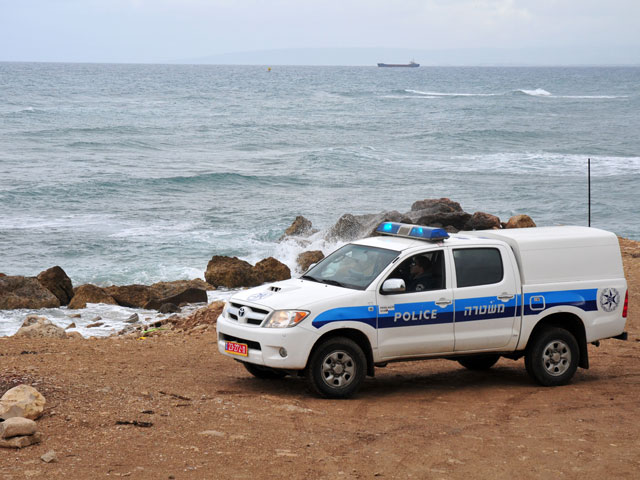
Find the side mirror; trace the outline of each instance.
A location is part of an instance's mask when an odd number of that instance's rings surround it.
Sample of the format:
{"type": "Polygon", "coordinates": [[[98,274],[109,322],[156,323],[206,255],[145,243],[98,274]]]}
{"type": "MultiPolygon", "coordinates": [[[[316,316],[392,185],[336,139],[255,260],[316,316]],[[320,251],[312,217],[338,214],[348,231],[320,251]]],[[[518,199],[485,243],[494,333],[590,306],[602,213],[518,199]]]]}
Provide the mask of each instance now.
{"type": "Polygon", "coordinates": [[[402,279],[393,278],[395,279],[389,279],[384,282],[382,286],[382,293],[402,293],[406,291],[405,281],[402,279]]]}

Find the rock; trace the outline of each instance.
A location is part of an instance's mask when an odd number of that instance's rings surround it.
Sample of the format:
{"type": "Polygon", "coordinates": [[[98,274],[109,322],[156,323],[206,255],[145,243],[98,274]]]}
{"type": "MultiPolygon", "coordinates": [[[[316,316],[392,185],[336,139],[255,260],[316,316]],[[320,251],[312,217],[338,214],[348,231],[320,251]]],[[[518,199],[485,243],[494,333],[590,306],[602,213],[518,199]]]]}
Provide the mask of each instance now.
{"type": "Polygon", "coordinates": [[[187,289],[177,294],[159,299],[152,299],[144,305],[144,309],[157,309],[166,304],[173,304],[178,305],[182,304],[203,303],[207,303],[208,300],[207,293],[204,289],[196,288],[187,288],[187,289]]]}
{"type": "Polygon", "coordinates": [[[6,439],[17,436],[33,435],[37,430],[37,424],[33,420],[21,417],[12,417],[0,423],[0,439],[6,439]]]}
{"type": "Polygon", "coordinates": [[[208,263],[205,273],[205,278],[207,282],[216,287],[220,286],[229,288],[250,287],[259,285],[261,281],[255,274],[251,265],[247,262],[234,257],[219,256],[215,255],[208,263]]]}
{"type": "Polygon", "coordinates": [[[42,415],[46,401],[45,397],[34,388],[23,384],[15,387],[7,391],[0,399],[0,417],[6,420],[15,417],[21,417],[33,420],[37,419],[42,415]]]}
{"type": "Polygon", "coordinates": [[[135,313],[129,317],[127,318],[129,319],[125,320],[125,323],[130,323],[128,324],[137,323],[139,320],[139,315],[136,313],[135,313]]]}
{"type": "Polygon", "coordinates": [[[59,301],[62,306],[68,305],[73,295],[73,288],[71,280],[67,275],[62,268],[58,266],[55,266],[40,273],[37,278],[41,285],[47,289],[60,300],[59,301]]]}
{"type": "Polygon", "coordinates": [[[115,299],[101,288],[95,285],[89,284],[85,284],[74,289],[74,295],[68,306],[69,309],[79,309],[86,308],[86,303],[98,303],[114,305],[118,304],[115,299]]]}
{"type": "Polygon", "coordinates": [[[312,251],[303,252],[297,256],[297,263],[300,268],[303,272],[308,270],[311,265],[319,262],[324,258],[324,254],[319,250],[312,251]]]}
{"type": "Polygon", "coordinates": [[[48,318],[35,315],[28,315],[20,329],[13,336],[17,338],[59,338],[63,339],[68,337],[67,336],[64,329],[55,325],[48,318]]]}
{"type": "Polygon", "coordinates": [[[151,286],[135,284],[133,285],[104,287],[102,290],[112,297],[119,305],[131,308],[142,308],[152,297],[153,291],[151,286]]]}
{"type": "Polygon", "coordinates": [[[73,322],[67,326],[65,330],[75,328],[77,328],[76,324],[77,323],[73,322]]]}
{"type": "Polygon", "coordinates": [[[57,297],[46,288],[34,277],[12,276],[0,277],[0,310],[15,309],[30,309],[55,308],[60,306],[60,302],[57,297]]]}
{"type": "Polygon", "coordinates": [[[414,222],[419,225],[438,227],[452,227],[457,230],[462,230],[472,217],[470,214],[463,212],[449,212],[445,213],[431,213],[423,215],[414,222]]]}
{"type": "Polygon", "coordinates": [[[361,237],[365,228],[362,222],[357,219],[353,214],[344,214],[330,230],[327,237],[333,241],[340,240],[347,241],[351,241],[361,237]]]}
{"type": "Polygon", "coordinates": [[[17,449],[26,447],[35,444],[42,442],[42,434],[39,432],[34,433],[36,434],[25,436],[21,436],[13,437],[9,439],[0,439],[0,447],[7,448],[15,448],[17,449]]]}
{"type": "Polygon", "coordinates": [[[69,318],[80,318],[83,316],[79,313],[74,313],[76,314],[70,314],[66,316],[69,318]]]}
{"type": "Polygon", "coordinates": [[[496,229],[500,229],[501,227],[500,219],[496,216],[483,212],[475,212],[469,220],[464,226],[464,230],[481,230],[496,229]]]}
{"type": "Polygon", "coordinates": [[[267,258],[262,260],[255,265],[252,270],[254,274],[260,283],[274,282],[291,278],[291,273],[289,268],[283,263],[272,257],[267,258]]]}
{"type": "Polygon", "coordinates": [[[0,273],[0,277],[6,277],[6,274],[2,273],[0,273]]]}
{"type": "Polygon", "coordinates": [[[413,212],[418,211],[425,212],[421,215],[429,214],[442,213],[464,212],[459,203],[453,201],[448,198],[442,198],[438,199],[427,199],[414,202],[411,208],[413,212]]]}
{"type": "Polygon", "coordinates": [[[517,215],[510,218],[504,228],[529,228],[536,227],[535,222],[527,215],[517,215]]]}
{"type": "Polygon", "coordinates": [[[225,302],[217,301],[197,310],[187,317],[182,319],[178,319],[174,322],[174,328],[185,330],[190,330],[202,325],[208,326],[209,325],[215,325],[224,307],[225,302]]]}
{"type": "Polygon", "coordinates": [[[103,323],[105,322],[97,321],[99,322],[94,322],[87,325],[86,324],[86,328],[92,328],[99,327],[105,324],[103,323]]]}
{"type": "Polygon", "coordinates": [[[54,450],[50,450],[44,454],[40,457],[43,462],[48,463],[57,462],[57,458],[54,450]]]}
{"type": "Polygon", "coordinates": [[[80,332],[75,331],[73,332],[67,332],[67,338],[70,339],[74,338],[75,339],[84,339],[84,338],[80,332]]]}
{"type": "Polygon", "coordinates": [[[168,282],[158,282],[152,285],[151,284],[152,294],[152,298],[161,299],[177,295],[186,290],[192,288],[208,291],[216,289],[212,285],[201,279],[195,279],[191,280],[183,280],[168,282]]]}
{"type": "Polygon", "coordinates": [[[302,216],[297,216],[293,222],[291,226],[286,229],[284,235],[279,239],[281,240],[289,236],[308,236],[315,232],[312,227],[312,222],[302,216]]]}
{"type": "Polygon", "coordinates": [[[181,311],[181,310],[178,306],[173,303],[165,303],[158,308],[159,313],[164,313],[162,314],[171,313],[177,313],[181,311]]]}

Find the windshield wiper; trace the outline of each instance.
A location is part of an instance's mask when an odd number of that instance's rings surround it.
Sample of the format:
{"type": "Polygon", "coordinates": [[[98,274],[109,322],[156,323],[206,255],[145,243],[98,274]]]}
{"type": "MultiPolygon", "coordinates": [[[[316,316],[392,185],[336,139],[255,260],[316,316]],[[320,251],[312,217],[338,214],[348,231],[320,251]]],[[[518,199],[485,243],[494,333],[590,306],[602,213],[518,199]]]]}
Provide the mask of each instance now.
{"type": "Polygon", "coordinates": [[[323,283],[340,287],[343,287],[344,289],[345,285],[344,284],[338,281],[330,279],[323,279],[322,282],[323,283]]]}
{"type": "Polygon", "coordinates": [[[304,275],[299,278],[303,279],[308,280],[321,283],[318,279],[309,275],[304,275]]]}

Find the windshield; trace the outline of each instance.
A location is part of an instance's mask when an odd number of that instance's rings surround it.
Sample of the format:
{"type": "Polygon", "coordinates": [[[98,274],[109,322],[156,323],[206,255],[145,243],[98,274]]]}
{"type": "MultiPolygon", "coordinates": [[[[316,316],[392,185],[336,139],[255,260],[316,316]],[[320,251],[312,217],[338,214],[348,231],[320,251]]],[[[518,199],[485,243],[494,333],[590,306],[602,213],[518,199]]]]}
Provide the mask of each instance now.
{"type": "Polygon", "coordinates": [[[349,244],[337,250],[307,272],[302,278],[307,280],[360,290],[366,289],[373,280],[398,256],[399,252],[373,247],[349,244]]]}

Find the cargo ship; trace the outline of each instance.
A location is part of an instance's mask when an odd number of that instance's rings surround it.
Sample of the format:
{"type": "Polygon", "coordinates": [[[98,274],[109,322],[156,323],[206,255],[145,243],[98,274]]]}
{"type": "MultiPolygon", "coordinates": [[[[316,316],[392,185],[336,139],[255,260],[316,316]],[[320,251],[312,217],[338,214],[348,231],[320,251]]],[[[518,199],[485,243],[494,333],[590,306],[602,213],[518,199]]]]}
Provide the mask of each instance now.
{"type": "Polygon", "coordinates": [[[378,63],[377,66],[380,67],[404,67],[415,68],[420,66],[421,65],[417,63],[412,60],[407,64],[394,64],[378,63]]]}

